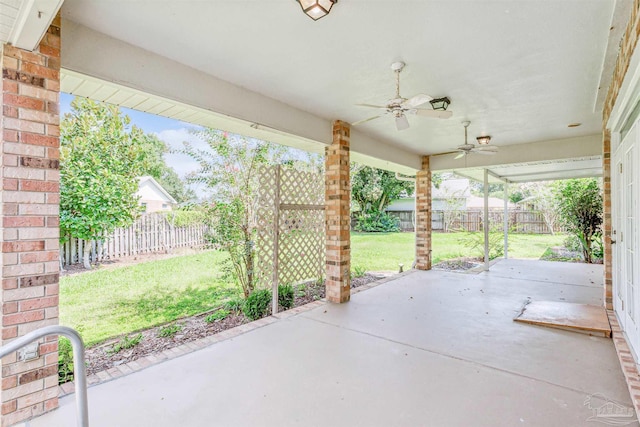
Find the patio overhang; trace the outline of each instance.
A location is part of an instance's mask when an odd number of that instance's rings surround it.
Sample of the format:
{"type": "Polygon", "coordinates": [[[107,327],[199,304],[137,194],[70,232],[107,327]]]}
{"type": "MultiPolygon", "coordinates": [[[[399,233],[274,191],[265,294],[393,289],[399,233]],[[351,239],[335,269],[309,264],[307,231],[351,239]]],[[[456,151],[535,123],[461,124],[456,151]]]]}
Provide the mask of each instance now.
{"type": "Polygon", "coordinates": [[[489,183],[518,183],[576,178],[597,177],[602,176],[602,138],[600,134],[561,140],[544,141],[526,144],[502,146],[496,155],[468,155],[461,159],[455,159],[453,154],[431,155],[431,167],[434,172],[452,172],[479,181],[483,181],[484,169],[489,170],[489,183]]]}
{"type": "MultiPolygon", "coordinates": [[[[103,34],[71,21],[62,20],[62,44],[65,48],[62,58],[61,91],[203,126],[207,126],[269,141],[315,153],[324,153],[324,148],[332,142],[331,119],[315,115],[277,100],[229,83],[210,75],[103,34]]],[[[383,140],[372,137],[356,130],[351,130],[351,154],[352,160],[380,168],[402,173],[412,174],[420,168],[421,156],[413,152],[399,148],[383,140]]]]}

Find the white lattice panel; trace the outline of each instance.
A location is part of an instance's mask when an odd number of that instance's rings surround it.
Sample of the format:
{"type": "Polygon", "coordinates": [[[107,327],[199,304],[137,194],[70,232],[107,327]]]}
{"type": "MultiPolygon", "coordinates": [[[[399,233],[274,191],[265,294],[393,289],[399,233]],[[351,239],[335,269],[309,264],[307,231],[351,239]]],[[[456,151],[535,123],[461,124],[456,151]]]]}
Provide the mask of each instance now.
{"type": "Polygon", "coordinates": [[[324,178],[322,174],[300,171],[290,168],[280,167],[279,180],[276,167],[266,167],[261,170],[260,177],[261,196],[258,212],[258,226],[256,250],[256,269],[258,286],[265,287],[272,285],[274,265],[278,267],[278,283],[283,284],[295,283],[307,279],[319,278],[323,275],[325,250],[324,229],[325,223],[323,207],[324,201],[324,178]],[[276,211],[279,211],[278,222],[279,226],[278,261],[274,259],[276,211]],[[279,181],[279,192],[275,187],[279,181]]]}

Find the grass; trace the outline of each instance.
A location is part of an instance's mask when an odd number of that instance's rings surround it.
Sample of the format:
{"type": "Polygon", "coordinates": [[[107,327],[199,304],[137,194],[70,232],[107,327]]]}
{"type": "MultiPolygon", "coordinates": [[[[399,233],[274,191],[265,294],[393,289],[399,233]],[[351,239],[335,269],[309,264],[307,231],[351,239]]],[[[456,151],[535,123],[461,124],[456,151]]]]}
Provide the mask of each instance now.
{"type": "MultiPolygon", "coordinates": [[[[369,271],[380,271],[385,270],[398,271],[398,263],[403,263],[405,271],[410,268],[414,259],[414,244],[415,237],[414,233],[352,233],[352,266],[365,269],[369,271]]],[[[566,234],[546,235],[511,234],[509,238],[509,256],[515,258],[540,258],[549,246],[562,246],[566,234]]],[[[461,243],[462,233],[433,233],[433,263],[435,264],[447,259],[468,256],[481,256],[481,253],[473,253],[461,243]]]]}
{"type": "Polygon", "coordinates": [[[60,314],[61,324],[73,327],[80,331],[87,345],[92,345],[114,336],[169,322],[181,317],[198,314],[221,305],[226,301],[239,295],[240,291],[230,278],[224,276],[222,264],[226,259],[224,252],[208,251],[197,254],[155,261],[124,267],[100,270],[64,277],[60,279],[60,314]]]}

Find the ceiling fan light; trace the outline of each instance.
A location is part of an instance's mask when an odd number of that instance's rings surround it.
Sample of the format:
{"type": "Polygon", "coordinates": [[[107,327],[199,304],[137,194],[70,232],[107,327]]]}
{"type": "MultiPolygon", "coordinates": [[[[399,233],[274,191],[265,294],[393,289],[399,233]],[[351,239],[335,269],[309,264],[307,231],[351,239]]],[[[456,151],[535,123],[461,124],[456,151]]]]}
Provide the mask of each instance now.
{"type": "Polygon", "coordinates": [[[432,99],[430,102],[432,106],[433,109],[436,110],[446,111],[451,102],[449,98],[447,97],[441,97],[443,98],[432,99]]]}
{"type": "Polygon", "coordinates": [[[305,14],[315,21],[329,14],[332,7],[339,0],[297,0],[305,14]]]}
{"type": "Polygon", "coordinates": [[[491,139],[491,136],[480,136],[476,138],[479,145],[488,145],[491,139]]]}

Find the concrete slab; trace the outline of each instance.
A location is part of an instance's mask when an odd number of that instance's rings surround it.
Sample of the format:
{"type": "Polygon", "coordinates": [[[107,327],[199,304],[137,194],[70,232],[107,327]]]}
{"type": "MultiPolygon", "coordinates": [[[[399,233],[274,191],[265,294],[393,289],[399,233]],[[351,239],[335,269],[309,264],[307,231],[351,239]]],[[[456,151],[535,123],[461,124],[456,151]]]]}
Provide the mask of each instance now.
{"type": "MultiPolygon", "coordinates": [[[[535,274],[524,269],[543,270],[540,264],[502,266],[507,274],[486,273],[469,275],[432,271],[416,272],[353,296],[348,304],[322,306],[307,313],[283,319],[262,328],[119,379],[89,389],[91,427],[114,426],[364,426],[582,426],[590,424],[599,409],[610,403],[630,407],[630,400],[611,340],[515,323],[512,319],[528,297],[597,303],[603,291],[595,285],[565,284],[535,279],[535,274]],[[520,281],[506,277],[519,270],[520,281]]],[[[61,409],[32,421],[30,427],[74,425],[74,395],[61,399],[61,409]]],[[[597,276],[581,273],[588,280],[597,276]]]]}
{"type": "Polygon", "coordinates": [[[604,307],[585,304],[578,304],[565,302],[549,301],[534,301],[525,306],[522,311],[514,320],[525,323],[585,333],[596,336],[611,337],[611,329],[606,311],[604,307]]]}

